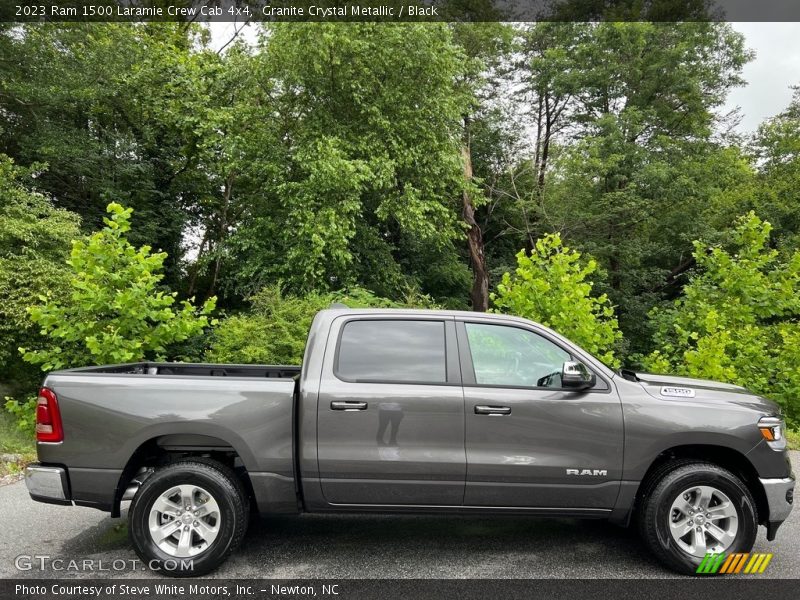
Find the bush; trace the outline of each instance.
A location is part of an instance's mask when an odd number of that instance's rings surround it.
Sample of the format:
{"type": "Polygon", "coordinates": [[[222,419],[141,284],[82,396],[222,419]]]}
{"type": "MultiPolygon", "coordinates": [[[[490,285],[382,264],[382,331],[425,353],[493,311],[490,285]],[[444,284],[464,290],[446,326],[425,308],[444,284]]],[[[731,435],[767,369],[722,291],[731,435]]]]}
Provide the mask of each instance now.
{"type": "Polygon", "coordinates": [[[696,271],[680,298],[667,308],[653,310],[651,315],[658,325],[654,341],[658,349],[645,358],[644,367],[657,372],[670,371],[689,376],[711,379],[742,385],[756,393],[770,397],[782,405],[788,421],[796,427],[800,424],[800,287],[800,250],[784,258],[769,247],[771,226],[751,213],[739,219],[731,237],[731,248],[710,247],[700,242],[695,242],[696,271]]]}
{"type": "MultiPolygon", "coordinates": [[[[24,407],[25,413],[19,420],[13,412],[0,410],[0,454],[9,454],[20,455],[19,459],[0,461],[0,480],[6,475],[24,470],[25,465],[36,459],[36,445],[34,416],[36,407],[28,402],[28,406],[24,407]]],[[[5,459],[12,459],[8,455],[5,459]]]]}
{"type": "Polygon", "coordinates": [[[35,430],[36,415],[37,397],[31,397],[24,401],[18,401],[10,397],[5,397],[5,410],[15,418],[17,429],[25,433],[34,434],[35,430]]]}
{"type": "Polygon", "coordinates": [[[329,307],[333,303],[342,303],[352,308],[377,307],[406,307],[433,308],[434,304],[429,297],[410,292],[401,303],[376,296],[367,290],[356,288],[346,291],[319,294],[313,293],[302,297],[282,295],[278,286],[272,286],[263,289],[250,299],[252,306],[250,313],[231,316],[221,321],[214,331],[210,348],[205,357],[211,362],[254,364],[297,364],[301,362],[307,336],[313,317],[318,311],[329,307]]]}
{"type": "Polygon", "coordinates": [[[66,262],[72,240],[79,236],[79,217],[73,213],[54,207],[48,198],[25,187],[22,181],[32,175],[33,171],[16,167],[8,157],[0,154],[0,380],[12,381],[21,387],[35,386],[38,370],[23,362],[18,350],[20,344],[33,342],[41,345],[39,330],[29,318],[27,309],[32,300],[48,292],[56,296],[63,296],[68,291],[69,272],[66,262]]]}
{"type": "Polygon", "coordinates": [[[119,363],[165,358],[168,345],[187,340],[211,324],[208,317],[214,308],[215,298],[209,299],[199,310],[186,300],[176,307],[176,294],[159,289],[166,253],[152,253],[149,245],[136,249],[127,240],[132,211],[112,202],[107,208],[110,217],[104,219],[105,227],[88,238],[74,242],[68,263],[73,272],[69,285],[71,293],[58,299],[42,296],[43,304],[29,308],[30,319],[38,325],[50,343],[42,348],[30,350],[20,348],[26,362],[39,365],[44,371],[90,364],[119,363]]]}
{"type": "Polygon", "coordinates": [[[513,274],[507,272],[491,297],[495,310],[515,315],[536,321],[555,330],[614,368],[620,366],[613,349],[622,339],[612,305],[606,295],[591,296],[593,283],[586,278],[596,271],[598,265],[594,259],[582,260],[580,253],[564,246],[558,234],[551,234],[539,239],[530,255],[521,250],[517,255],[517,267],[513,274]]]}

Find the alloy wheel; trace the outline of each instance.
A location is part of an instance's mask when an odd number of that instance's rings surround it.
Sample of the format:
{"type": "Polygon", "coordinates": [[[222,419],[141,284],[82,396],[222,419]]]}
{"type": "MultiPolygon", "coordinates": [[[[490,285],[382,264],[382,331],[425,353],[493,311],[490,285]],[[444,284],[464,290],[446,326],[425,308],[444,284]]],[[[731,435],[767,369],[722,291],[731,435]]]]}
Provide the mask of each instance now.
{"type": "Polygon", "coordinates": [[[171,556],[178,558],[194,557],[204,552],[212,545],[220,530],[221,521],[218,503],[208,491],[195,485],[185,484],[171,487],[160,495],[153,504],[150,510],[148,523],[150,535],[156,545],[163,551],[171,556]]]}
{"type": "Polygon", "coordinates": [[[737,535],[739,523],[736,508],[728,496],[720,490],[712,486],[700,485],[686,489],[676,497],[671,506],[669,514],[669,530],[673,540],[685,552],[695,557],[703,558],[707,553],[724,553],[733,543],[737,535]]]}

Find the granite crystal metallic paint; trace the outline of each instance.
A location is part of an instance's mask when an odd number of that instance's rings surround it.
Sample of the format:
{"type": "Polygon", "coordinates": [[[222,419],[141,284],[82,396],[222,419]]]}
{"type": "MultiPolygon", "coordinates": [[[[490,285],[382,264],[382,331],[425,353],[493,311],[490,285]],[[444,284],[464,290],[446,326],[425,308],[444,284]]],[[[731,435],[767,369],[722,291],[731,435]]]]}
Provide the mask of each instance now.
{"type": "Polygon", "coordinates": [[[777,405],[738,386],[687,378],[614,371],[552,330],[520,318],[467,312],[372,309],[327,309],[314,318],[301,367],[151,363],[83,368],[50,373],[43,384],[57,394],[65,434],[62,443],[38,443],[39,462],[28,473],[32,496],[38,501],[71,502],[118,513],[119,502],[153,454],[222,454],[234,456],[260,513],[352,511],[503,512],[607,518],[622,524],[629,520],[642,480],[654,463],[680,448],[723,450],[755,475],[754,493],[768,502],[758,521],[775,529],[788,515],[794,479],[784,446],[765,442],[756,424],[762,417],[780,415],[777,405]],[[558,347],[594,375],[594,385],[587,389],[477,384],[464,323],[480,323],[528,330],[558,347]],[[389,379],[349,380],[336,371],[342,330],[352,321],[441,322],[444,334],[443,367],[424,370],[440,374],[438,381],[418,381],[395,370],[389,379]]]}

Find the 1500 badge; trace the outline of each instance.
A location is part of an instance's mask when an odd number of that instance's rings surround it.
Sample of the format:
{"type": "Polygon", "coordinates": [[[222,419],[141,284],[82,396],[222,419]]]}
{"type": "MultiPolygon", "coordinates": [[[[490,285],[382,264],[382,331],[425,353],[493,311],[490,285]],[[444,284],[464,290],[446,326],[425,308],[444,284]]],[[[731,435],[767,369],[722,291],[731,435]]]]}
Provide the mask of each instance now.
{"type": "Polygon", "coordinates": [[[694,398],[695,396],[695,392],[692,388],[674,387],[669,387],[665,386],[661,388],[660,393],[663,396],[694,398]]]}

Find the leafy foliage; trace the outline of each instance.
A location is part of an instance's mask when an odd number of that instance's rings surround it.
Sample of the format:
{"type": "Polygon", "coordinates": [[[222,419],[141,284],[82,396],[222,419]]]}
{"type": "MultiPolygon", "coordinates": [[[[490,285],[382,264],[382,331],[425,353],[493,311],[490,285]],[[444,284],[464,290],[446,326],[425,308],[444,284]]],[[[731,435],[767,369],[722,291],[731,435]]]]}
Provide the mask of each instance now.
{"type": "Polygon", "coordinates": [[[204,113],[197,109],[212,98],[206,88],[213,72],[205,66],[210,53],[204,50],[202,28],[176,23],[141,24],[137,23],[27,23],[0,30],[5,59],[0,68],[0,149],[21,164],[46,163],[49,168],[37,179],[38,188],[53,198],[56,205],[81,215],[85,233],[101,227],[106,205],[113,199],[135,209],[141,223],[131,235],[134,245],[149,244],[170,254],[164,265],[168,284],[177,284],[181,237],[195,203],[209,193],[204,172],[194,169],[199,143],[195,130],[204,113]]]}
{"type": "Polygon", "coordinates": [[[23,401],[18,401],[11,397],[6,396],[4,405],[5,409],[14,419],[16,429],[21,432],[31,434],[35,433],[37,397],[30,397],[23,401]]]}
{"type": "MultiPolygon", "coordinates": [[[[31,418],[25,425],[12,414],[6,411],[0,410],[0,453],[7,454],[16,454],[21,456],[21,460],[17,462],[0,462],[0,478],[6,475],[23,471],[26,465],[36,459],[36,449],[34,432],[35,426],[31,418]]],[[[32,407],[29,414],[33,416],[34,411],[32,407]]]]}
{"type": "Polygon", "coordinates": [[[773,227],[772,236],[777,246],[789,250],[800,246],[800,178],[800,88],[795,87],[792,100],[787,108],[779,114],[761,124],[753,140],[751,150],[757,163],[757,172],[751,181],[743,180],[740,185],[743,189],[740,193],[742,200],[735,205],[736,214],[742,214],[750,210],[771,223],[773,227]]]}
{"type": "Polygon", "coordinates": [[[263,289],[251,298],[252,308],[247,314],[235,315],[221,321],[215,329],[211,346],[206,356],[207,361],[216,362],[275,364],[300,364],[311,322],[318,311],[329,307],[334,303],[341,303],[353,308],[375,307],[379,308],[402,307],[436,308],[430,298],[410,289],[403,301],[397,302],[376,296],[369,291],[359,288],[322,294],[314,293],[301,297],[282,295],[279,286],[271,286],[263,289]]]}
{"type": "Polygon", "coordinates": [[[208,299],[199,310],[188,301],[181,302],[179,308],[175,307],[177,294],[158,289],[166,253],[152,253],[149,245],[136,249],[127,240],[132,210],[112,202],[107,209],[110,216],[104,219],[105,227],[88,238],[74,242],[68,263],[74,273],[69,283],[70,293],[63,298],[41,297],[44,304],[30,308],[30,318],[53,343],[39,349],[21,350],[27,362],[39,365],[46,371],[89,364],[119,363],[164,357],[168,344],[185,340],[210,324],[208,316],[215,308],[215,298],[208,299]]]}
{"type": "Polygon", "coordinates": [[[253,131],[242,148],[247,159],[260,165],[260,183],[230,240],[226,285],[245,295],[279,279],[287,290],[297,294],[366,285],[397,298],[406,285],[420,286],[428,265],[452,268],[453,241],[461,234],[453,200],[462,187],[458,122],[470,99],[454,85],[463,68],[463,57],[446,24],[296,23],[270,25],[249,71],[255,96],[249,116],[261,126],[253,131]],[[430,260],[415,261],[414,250],[419,248],[430,260]],[[383,263],[379,269],[368,268],[378,255],[383,263]]]}
{"type": "MultiPolygon", "coordinates": [[[[516,282],[520,248],[530,257],[537,253],[537,239],[557,231],[568,245],[592,257],[594,285],[586,298],[608,297],[625,338],[615,328],[600,335],[602,352],[648,354],[664,342],[661,319],[648,319],[651,309],[679,299],[694,261],[692,241],[702,239],[707,246],[726,242],[730,215],[752,211],[773,223],[772,242],[785,263],[800,241],[800,106],[797,95],[784,112],[766,121],[750,141],[725,133],[730,123],[718,110],[752,55],[731,25],[698,19],[684,22],[542,22],[511,27],[494,21],[486,3],[459,0],[445,5],[487,17],[486,23],[364,23],[264,24],[255,46],[239,39],[216,53],[203,26],[172,23],[0,23],[0,102],[0,150],[15,160],[0,162],[0,377],[23,389],[37,373],[16,351],[20,344],[53,357],[33,366],[94,362],[141,354],[195,360],[203,356],[207,343],[204,327],[136,349],[113,341],[113,334],[86,326],[87,341],[72,336],[41,338],[58,329],[30,323],[24,307],[49,290],[65,307],[84,292],[69,285],[69,240],[101,227],[110,199],[135,209],[137,226],[125,234],[130,244],[167,252],[156,282],[145,276],[142,284],[174,301],[167,309],[180,316],[179,299],[217,297],[228,314],[211,352],[232,360],[297,361],[302,330],[313,305],[327,306],[331,291],[365,289],[401,305],[410,286],[449,308],[465,308],[478,284],[500,297],[504,272],[516,282]],[[270,328],[257,299],[248,315],[246,298],[266,288],[283,299],[273,301],[275,314],[285,314],[288,347],[259,352],[256,338],[270,328]]],[[[118,311],[86,300],[103,322],[114,322],[123,336],[139,334],[118,311]]],[[[791,370],[793,330],[781,316],[781,341],[786,349],[768,368],[791,370]]],[[[105,301],[128,299],[158,313],[162,310],[129,290],[105,301]]],[[[89,308],[68,313],[89,321],[89,308]]],[[[148,329],[162,327],[147,316],[148,329]]],[[[600,331],[607,320],[598,309],[600,331]]]]}
{"type": "Polygon", "coordinates": [[[533,251],[529,254],[523,251],[517,254],[517,267],[514,273],[505,273],[492,298],[495,309],[534,320],[552,328],[611,366],[620,366],[613,350],[621,338],[613,308],[605,294],[592,296],[592,283],[586,279],[598,269],[595,259],[581,260],[581,254],[564,246],[558,234],[551,234],[537,240],[533,251]]]}
{"type": "Polygon", "coordinates": [[[79,216],[62,209],[54,208],[49,198],[26,187],[23,182],[38,171],[18,168],[8,157],[0,154],[0,379],[10,378],[20,383],[27,383],[36,376],[35,371],[23,363],[17,349],[22,343],[41,342],[38,329],[29,319],[27,311],[32,299],[46,293],[61,297],[67,290],[69,275],[65,262],[71,240],[79,236],[79,216]]]}
{"type": "Polygon", "coordinates": [[[658,372],[671,372],[738,384],[776,400],[784,407],[789,421],[796,426],[800,421],[800,299],[800,250],[784,256],[769,247],[771,226],[751,213],[740,219],[730,237],[729,249],[696,242],[694,256],[697,263],[696,273],[684,290],[684,295],[667,308],[653,310],[652,317],[657,323],[656,344],[658,349],[646,357],[645,367],[658,372]]]}
{"type": "Polygon", "coordinates": [[[551,87],[570,99],[557,126],[571,135],[561,135],[552,147],[553,156],[539,207],[544,218],[572,244],[596,258],[607,273],[606,291],[615,304],[621,324],[637,352],[649,346],[646,312],[666,294],[675,292],[668,288],[672,271],[682,271],[693,240],[705,237],[726,207],[715,202],[715,198],[742,175],[735,160],[711,136],[718,123],[717,109],[730,89],[741,82],[740,70],[751,55],[745,50],[742,36],[726,24],[692,23],[609,23],[576,27],[565,63],[563,41],[554,51],[562,68],[551,87]]]}

